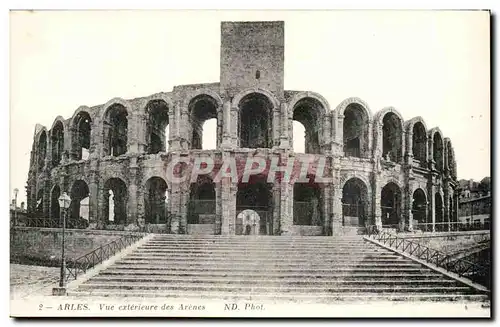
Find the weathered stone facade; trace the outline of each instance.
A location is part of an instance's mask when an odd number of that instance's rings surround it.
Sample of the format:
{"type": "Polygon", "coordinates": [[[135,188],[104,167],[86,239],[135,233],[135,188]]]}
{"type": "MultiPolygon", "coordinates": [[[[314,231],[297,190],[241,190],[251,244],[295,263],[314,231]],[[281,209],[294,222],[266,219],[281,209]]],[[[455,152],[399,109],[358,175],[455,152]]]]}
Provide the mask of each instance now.
{"type": "MultiPolygon", "coordinates": [[[[411,229],[415,223],[445,223],[457,220],[456,165],[451,141],[437,128],[428,130],[422,118],[418,117],[405,121],[395,107],[384,108],[374,115],[366,103],[358,98],[348,98],[332,109],[326,99],[314,92],[284,90],[284,24],[280,22],[226,22],[222,24],[221,83],[176,86],[172,91],[134,99],[115,98],[102,105],[92,107],[80,106],[69,120],[57,116],[51,128],[36,126],[27,185],[28,211],[31,215],[59,217],[58,196],[65,191],[72,197],[71,217],[79,218],[81,201],[88,198],[90,228],[140,229],[155,226],[170,233],[333,235],[359,230],[368,225],[395,225],[402,229],[411,229]],[[318,167],[325,164],[321,181],[294,180],[290,183],[280,183],[260,175],[251,176],[248,183],[228,178],[214,179],[214,174],[201,175],[193,182],[172,183],[167,176],[168,167],[173,161],[181,159],[196,163],[199,158],[210,157],[216,164],[232,159],[242,163],[249,154],[258,154],[267,164],[311,161],[307,176],[314,176],[318,167]],[[217,119],[215,150],[202,150],[203,123],[209,119],[217,119]],[[305,128],[305,153],[294,153],[293,146],[293,121],[300,122],[305,128]]],[[[176,165],[178,174],[187,166],[176,165]]]]}

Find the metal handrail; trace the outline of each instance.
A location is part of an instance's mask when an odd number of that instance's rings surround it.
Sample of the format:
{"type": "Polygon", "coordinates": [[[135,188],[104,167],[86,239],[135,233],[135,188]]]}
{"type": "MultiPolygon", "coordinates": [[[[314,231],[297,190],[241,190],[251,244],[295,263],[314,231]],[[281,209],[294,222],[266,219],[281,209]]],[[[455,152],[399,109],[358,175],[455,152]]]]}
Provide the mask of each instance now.
{"type": "Polygon", "coordinates": [[[373,239],[395,250],[399,250],[409,255],[446,270],[454,273],[461,277],[465,277],[489,287],[489,280],[485,277],[489,276],[489,269],[483,265],[461,258],[454,258],[446,253],[431,248],[414,241],[407,239],[385,231],[381,231],[376,228],[376,226],[368,226],[366,231],[369,231],[368,237],[373,239]]]}
{"type": "Polygon", "coordinates": [[[76,280],[79,274],[82,274],[91,268],[101,263],[125,248],[131,245],[144,237],[146,234],[134,234],[130,235],[126,235],[111,242],[103,245],[95,249],[90,252],[79,257],[66,264],[66,281],[72,278],[76,280]]]}

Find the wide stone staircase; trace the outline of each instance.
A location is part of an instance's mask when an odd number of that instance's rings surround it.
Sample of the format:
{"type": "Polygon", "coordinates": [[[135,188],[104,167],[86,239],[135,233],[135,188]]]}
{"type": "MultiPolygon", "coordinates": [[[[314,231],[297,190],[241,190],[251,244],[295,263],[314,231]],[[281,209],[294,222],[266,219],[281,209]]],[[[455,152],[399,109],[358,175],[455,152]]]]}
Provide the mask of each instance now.
{"type": "Polygon", "coordinates": [[[241,300],[274,299],[278,301],[293,301],[326,302],[351,299],[356,300],[484,300],[488,298],[468,286],[394,253],[364,240],[360,236],[334,237],[238,236],[211,236],[165,235],[157,234],[69,292],[69,295],[98,296],[158,297],[175,298],[241,300]]]}

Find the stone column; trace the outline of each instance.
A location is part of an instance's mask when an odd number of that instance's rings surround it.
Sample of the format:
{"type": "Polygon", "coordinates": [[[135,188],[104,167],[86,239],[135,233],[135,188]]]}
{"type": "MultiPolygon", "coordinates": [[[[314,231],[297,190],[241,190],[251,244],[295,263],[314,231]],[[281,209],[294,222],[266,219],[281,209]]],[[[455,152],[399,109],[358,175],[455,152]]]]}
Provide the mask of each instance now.
{"type": "Polygon", "coordinates": [[[445,187],[443,189],[443,195],[444,193],[443,200],[443,222],[446,222],[447,224],[447,230],[450,231],[451,229],[450,223],[450,219],[449,204],[450,206],[449,199],[449,190],[447,184],[448,183],[445,183],[445,187]]]}
{"type": "Polygon", "coordinates": [[[278,199],[274,204],[274,210],[278,212],[279,214],[280,235],[290,235],[292,231],[293,221],[293,184],[291,184],[287,181],[283,182],[273,184],[273,194],[275,199],[278,199]]]}
{"type": "Polygon", "coordinates": [[[125,224],[129,226],[129,228],[136,227],[137,211],[137,184],[138,172],[139,168],[137,164],[137,157],[134,156],[130,157],[129,170],[129,175],[130,173],[129,180],[128,192],[127,215],[127,220],[125,224]]]}
{"type": "Polygon", "coordinates": [[[221,235],[235,235],[236,202],[237,184],[232,182],[229,177],[224,177],[221,181],[221,187],[220,185],[221,193],[221,208],[222,212],[221,223],[221,235]]]}
{"type": "Polygon", "coordinates": [[[406,162],[408,165],[408,166],[412,167],[413,163],[413,133],[411,130],[407,132],[407,148],[406,157],[406,162]]]}
{"type": "Polygon", "coordinates": [[[217,183],[215,186],[215,192],[216,208],[214,226],[215,235],[219,235],[221,234],[222,214],[222,194],[221,183],[217,183]]]}
{"type": "Polygon", "coordinates": [[[344,151],[343,132],[343,125],[344,115],[339,115],[341,114],[337,115],[337,121],[336,136],[336,140],[339,146],[338,151],[338,155],[343,157],[344,155],[344,151]]]}
{"type": "Polygon", "coordinates": [[[429,211],[428,217],[430,221],[431,225],[431,228],[432,232],[435,232],[435,218],[436,220],[435,213],[435,191],[436,193],[435,187],[432,183],[428,191],[429,196],[428,197],[428,204],[429,202],[428,209],[428,213],[429,211]]]}
{"type": "Polygon", "coordinates": [[[240,141],[239,137],[240,137],[238,130],[239,128],[239,110],[237,104],[233,105],[231,105],[230,116],[230,125],[228,128],[230,134],[232,147],[239,147],[240,141]]]}
{"type": "Polygon", "coordinates": [[[381,184],[377,177],[377,175],[375,172],[373,179],[373,191],[372,196],[373,200],[374,222],[373,222],[376,226],[378,230],[382,230],[382,221],[381,200],[381,192],[382,188],[380,184],[381,184]]]}
{"type": "Polygon", "coordinates": [[[180,195],[179,228],[179,233],[182,234],[187,234],[188,232],[188,223],[187,219],[188,215],[188,206],[191,204],[189,203],[190,197],[190,181],[188,178],[188,180],[182,183],[181,182],[180,188],[181,192],[180,195]]]}
{"type": "Polygon", "coordinates": [[[282,125],[281,112],[281,107],[279,104],[277,108],[273,108],[272,113],[272,123],[271,148],[275,147],[280,145],[280,141],[282,125]]]}
{"type": "Polygon", "coordinates": [[[428,141],[427,139],[428,145],[428,162],[429,160],[428,168],[432,170],[435,170],[435,163],[433,155],[433,141],[432,137],[428,137],[428,141]]]}
{"type": "Polygon", "coordinates": [[[374,141],[373,140],[373,123],[370,121],[368,124],[367,130],[366,133],[368,133],[368,145],[365,151],[367,151],[368,152],[366,156],[367,158],[371,158],[373,155],[373,145],[374,141]]]}
{"type": "Polygon", "coordinates": [[[222,143],[221,147],[224,149],[230,149],[231,147],[231,105],[230,101],[227,101],[223,103],[223,132],[222,143]]]}
{"type": "Polygon", "coordinates": [[[102,229],[108,224],[109,216],[108,218],[109,206],[109,191],[106,191],[103,184],[99,184],[98,193],[98,211],[100,215],[99,215],[97,223],[97,229],[102,229]]]}
{"type": "Polygon", "coordinates": [[[280,148],[284,149],[288,149],[290,148],[290,144],[294,144],[289,140],[291,139],[291,135],[293,135],[293,132],[288,130],[288,108],[286,104],[287,103],[282,103],[281,106],[281,123],[280,144],[280,148]]]}
{"type": "Polygon", "coordinates": [[[331,197],[332,205],[332,211],[333,215],[331,223],[332,235],[341,235],[343,231],[342,224],[342,190],[338,184],[332,187],[332,199],[331,197]]]}

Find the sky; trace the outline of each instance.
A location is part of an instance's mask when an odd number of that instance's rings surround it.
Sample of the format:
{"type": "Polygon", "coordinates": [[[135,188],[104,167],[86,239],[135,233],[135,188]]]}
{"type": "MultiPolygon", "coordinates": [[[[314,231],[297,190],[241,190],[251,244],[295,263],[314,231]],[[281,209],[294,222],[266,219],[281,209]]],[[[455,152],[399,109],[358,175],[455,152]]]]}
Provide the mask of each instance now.
{"type": "Polygon", "coordinates": [[[26,200],[25,188],[35,125],[39,123],[50,129],[58,114],[68,119],[78,107],[102,104],[115,97],[129,99],[172,90],[174,85],[219,82],[220,21],[281,20],[285,22],[285,89],[314,91],[324,96],[333,110],[343,99],[355,96],[367,102],[373,114],[384,107],[394,106],[406,121],[416,116],[422,116],[428,129],[438,126],[444,135],[450,138],[455,151],[458,178],[479,180],[490,175],[490,58],[489,13],[477,11],[36,11],[10,12],[10,189],[19,188],[18,203],[26,200]]]}

